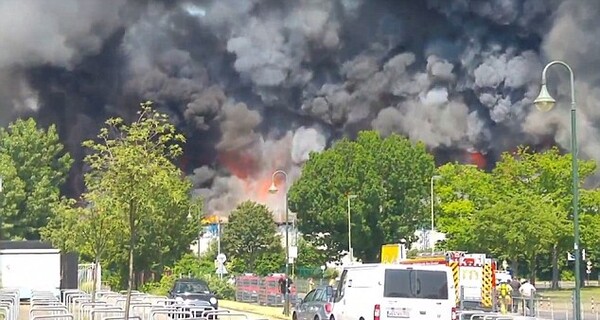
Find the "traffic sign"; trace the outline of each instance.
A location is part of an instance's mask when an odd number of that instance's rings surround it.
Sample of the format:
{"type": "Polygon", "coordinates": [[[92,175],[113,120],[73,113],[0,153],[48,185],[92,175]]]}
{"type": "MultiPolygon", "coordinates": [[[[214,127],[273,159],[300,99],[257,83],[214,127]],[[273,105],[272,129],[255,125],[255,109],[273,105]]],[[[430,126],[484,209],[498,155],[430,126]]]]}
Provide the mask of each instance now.
{"type": "Polygon", "coordinates": [[[217,255],[217,261],[222,264],[226,261],[226,255],[222,253],[217,255]]]}
{"type": "Polygon", "coordinates": [[[222,275],[223,274],[228,274],[228,272],[226,268],[222,263],[221,266],[220,264],[216,271],[216,274],[222,275]]]}
{"type": "Polygon", "coordinates": [[[296,246],[290,246],[289,249],[289,257],[292,258],[297,258],[298,256],[298,247],[296,246]]]}

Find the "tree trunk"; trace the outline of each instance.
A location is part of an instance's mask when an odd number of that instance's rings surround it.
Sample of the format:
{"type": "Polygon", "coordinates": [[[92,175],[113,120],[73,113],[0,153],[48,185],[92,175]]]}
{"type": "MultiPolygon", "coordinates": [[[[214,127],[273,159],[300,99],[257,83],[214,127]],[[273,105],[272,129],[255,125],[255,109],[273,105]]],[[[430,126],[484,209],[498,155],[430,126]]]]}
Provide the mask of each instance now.
{"type": "Polygon", "coordinates": [[[130,229],[129,254],[128,286],[127,290],[124,319],[129,320],[131,297],[134,279],[134,255],[135,233],[135,221],[133,200],[131,200],[129,208],[129,225],[130,229]]]}
{"type": "Polygon", "coordinates": [[[518,270],[519,264],[518,257],[514,257],[511,261],[512,277],[514,278],[518,278],[518,274],[519,274],[518,270]]]}
{"type": "Polygon", "coordinates": [[[535,253],[531,255],[530,262],[530,266],[529,264],[530,270],[530,283],[535,286],[536,272],[537,274],[536,266],[537,268],[536,261],[536,255],[535,253]]]}
{"type": "Polygon", "coordinates": [[[96,291],[98,279],[98,273],[100,262],[100,258],[98,254],[95,258],[94,263],[93,282],[91,293],[92,297],[92,303],[95,303],[96,301],[96,291]]]}
{"type": "Polygon", "coordinates": [[[559,258],[558,249],[558,244],[555,243],[552,250],[552,282],[551,287],[554,291],[555,290],[559,288],[559,279],[558,256],[559,258]]]}

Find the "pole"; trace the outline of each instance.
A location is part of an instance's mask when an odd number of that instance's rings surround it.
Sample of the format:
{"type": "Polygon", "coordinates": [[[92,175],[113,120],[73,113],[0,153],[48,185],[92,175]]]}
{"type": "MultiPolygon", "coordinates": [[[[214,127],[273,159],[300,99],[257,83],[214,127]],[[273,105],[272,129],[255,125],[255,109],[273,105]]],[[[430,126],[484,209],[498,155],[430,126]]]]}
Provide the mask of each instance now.
{"type": "Polygon", "coordinates": [[[347,202],[348,222],[348,242],[349,258],[351,264],[353,261],[353,251],[352,247],[351,230],[351,197],[352,196],[348,195],[347,202]]]}
{"type": "Polygon", "coordinates": [[[286,256],[286,262],[285,266],[286,284],[284,313],[287,317],[289,314],[289,289],[288,291],[289,285],[289,214],[287,204],[287,174],[285,175],[286,181],[286,187],[284,199],[285,221],[285,226],[286,256]]]}
{"type": "Polygon", "coordinates": [[[289,224],[290,218],[288,210],[288,198],[287,189],[288,177],[286,172],[282,170],[276,170],[271,177],[271,186],[268,191],[272,193],[277,193],[277,188],[275,185],[275,178],[278,174],[282,174],[285,178],[285,185],[286,189],[284,194],[283,203],[283,210],[285,210],[285,289],[284,296],[285,302],[283,306],[283,314],[289,317],[290,313],[290,296],[288,290],[290,283],[289,284],[290,268],[290,237],[289,224]]]}
{"type": "MultiPolygon", "coordinates": [[[[576,302],[575,307],[575,320],[580,320],[581,316],[580,293],[581,289],[580,258],[581,257],[579,245],[580,240],[579,227],[578,207],[579,203],[579,195],[578,156],[577,134],[576,127],[576,112],[574,98],[573,99],[571,110],[572,150],[572,165],[573,187],[573,208],[574,230],[574,240],[575,262],[575,298],[576,302]]],[[[571,84],[573,88],[573,82],[571,84]]]]}
{"type": "Polygon", "coordinates": [[[577,122],[576,117],[576,106],[574,80],[574,75],[573,71],[569,65],[562,61],[552,61],[545,66],[542,72],[542,84],[545,85],[547,77],[546,76],[547,70],[552,66],[556,64],[562,65],[564,67],[569,71],[570,78],[571,100],[571,142],[572,164],[572,175],[573,209],[574,231],[575,275],[575,287],[574,298],[575,302],[574,309],[574,320],[581,320],[581,274],[580,265],[581,254],[579,246],[580,237],[578,209],[579,203],[579,187],[578,164],[577,122]]]}
{"type": "MultiPolygon", "coordinates": [[[[220,218],[218,218],[217,223],[217,237],[218,255],[222,254],[221,253],[221,225],[220,218]]],[[[223,277],[222,270],[220,267],[219,272],[219,277],[221,281],[222,279],[222,275],[223,277]]]]}
{"type": "Polygon", "coordinates": [[[197,254],[200,259],[201,253],[201,244],[202,226],[201,217],[199,211],[197,223],[198,223],[199,228],[198,231],[198,241],[197,254]]]}
{"type": "Polygon", "coordinates": [[[433,235],[434,225],[434,180],[435,176],[432,176],[431,179],[430,191],[431,201],[430,199],[431,205],[431,232],[430,239],[428,239],[431,246],[431,252],[433,255],[434,251],[434,246],[431,239],[433,235]]]}

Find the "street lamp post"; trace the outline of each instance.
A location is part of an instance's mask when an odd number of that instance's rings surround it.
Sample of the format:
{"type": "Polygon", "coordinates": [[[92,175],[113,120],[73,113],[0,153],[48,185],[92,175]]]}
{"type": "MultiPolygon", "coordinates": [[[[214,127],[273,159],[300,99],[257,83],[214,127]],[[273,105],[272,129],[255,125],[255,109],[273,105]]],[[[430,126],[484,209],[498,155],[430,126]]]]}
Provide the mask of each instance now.
{"type": "Polygon", "coordinates": [[[287,205],[287,183],[288,177],[286,172],[282,170],[276,170],[272,175],[272,183],[268,191],[273,194],[278,192],[278,189],[275,183],[275,179],[278,174],[283,175],[285,180],[286,189],[284,193],[284,200],[285,222],[285,251],[286,255],[285,268],[285,290],[284,295],[285,299],[284,310],[284,315],[289,316],[289,295],[288,291],[289,283],[289,234],[288,225],[289,217],[287,205]]]}
{"type": "Polygon", "coordinates": [[[354,260],[353,257],[352,237],[351,236],[351,199],[353,199],[357,198],[357,195],[349,195],[351,194],[347,195],[347,202],[348,222],[348,246],[350,263],[352,264],[354,260]]]}
{"type": "Polygon", "coordinates": [[[435,175],[431,177],[430,191],[431,201],[430,199],[431,205],[431,235],[429,241],[431,244],[431,252],[433,255],[435,247],[435,246],[432,239],[433,239],[433,234],[435,225],[434,224],[434,180],[438,180],[442,177],[438,175],[435,175]]]}
{"type": "Polygon", "coordinates": [[[562,61],[552,61],[545,66],[542,72],[542,80],[540,93],[534,102],[535,106],[541,111],[545,112],[551,110],[554,106],[556,102],[554,98],[550,95],[547,89],[547,70],[554,65],[560,65],[566,68],[569,72],[570,78],[571,100],[571,142],[572,164],[572,182],[573,204],[574,236],[575,271],[574,320],[581,320],[581,302],[580,292],[581,294],[580,254],[579,241],[580,243],[578,210],[579,200],[579,187],[578,164],[578,153],[577,134],[576,111],[575,92],[574,83],[574,75],[573,71],[569,65],[562,61]]]}

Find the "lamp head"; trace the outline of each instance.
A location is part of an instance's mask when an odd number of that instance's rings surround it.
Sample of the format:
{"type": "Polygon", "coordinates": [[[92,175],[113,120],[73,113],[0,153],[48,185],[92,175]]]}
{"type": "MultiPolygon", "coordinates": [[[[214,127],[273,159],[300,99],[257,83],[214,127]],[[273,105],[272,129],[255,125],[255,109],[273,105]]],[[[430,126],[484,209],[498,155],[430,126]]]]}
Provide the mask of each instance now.
{"type": "Polygon", "coordinates": [[[547,88],[546,84],[542,84],[540,92],[538,96],[534,101],[534,104],[539,111],[545,112],[550,111],[554,106],[556,102],[556,101],[550,94],[547,89],[547,88]]]}
{"type": "Polygon", "coordinates": [[[278,188],[276,186],[274,182],[273,182],[269,188],[269,190],[268,188],[269,193],[274,194],[278,192],[278,188]]]}

